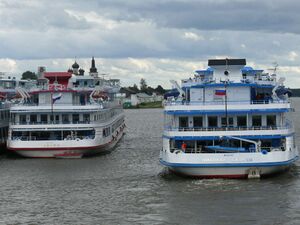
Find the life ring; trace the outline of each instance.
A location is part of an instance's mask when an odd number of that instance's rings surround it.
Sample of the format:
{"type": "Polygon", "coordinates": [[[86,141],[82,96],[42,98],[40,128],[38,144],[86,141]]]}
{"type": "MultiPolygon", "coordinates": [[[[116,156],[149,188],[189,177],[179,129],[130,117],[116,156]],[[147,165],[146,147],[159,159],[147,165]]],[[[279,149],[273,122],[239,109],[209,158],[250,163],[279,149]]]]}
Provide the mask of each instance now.
{"type": "Polygon", "coordinates": [[[174,153],[176,154],[184,152],[181,150],[175,150],[174,153]]]}

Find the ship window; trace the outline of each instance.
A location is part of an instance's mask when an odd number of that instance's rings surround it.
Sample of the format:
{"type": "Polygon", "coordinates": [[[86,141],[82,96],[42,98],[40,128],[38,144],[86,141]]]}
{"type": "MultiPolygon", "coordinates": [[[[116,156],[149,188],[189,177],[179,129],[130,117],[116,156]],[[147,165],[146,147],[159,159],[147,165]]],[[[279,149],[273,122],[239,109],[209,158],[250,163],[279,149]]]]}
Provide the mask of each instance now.
{"type": "Polygon", "coordinates": [[[30,123],[36,123],[37,121],[37,115],[30,115],[30,123]]]}
{"type": "Polygon", "coordinates": [[[208,119],[208,127],[217,127],[218,125],[218,117],[216,116],[209,116],[208,119]]]}
{"type": "Polygon", "coordinates": [[[90,120],[90,115],[88,114],[83,114],[83,119],[85,122],[89,122],[90,120]]]}
{"type": "Polygon", "coordinates": [[[110,135],[110,127],[103,129],[103,137],[106,137],[110,135]]]}
{"type": "Polygon", "coordinates": [[[22,124],[26,123],[26,115],[20,115],[20,124],[22,124]]]}
{"type": "Polygon", "coordinates": [[[41,114],[41,123],[48,123],[48,115],[46,114],[41,114]]]}
{"type": "Polygon", "coordinates": [[[193,117],[193,126],[196,127],[203,127],[203,117],[197,116],[195,117],[193,117]]]}
{"type": "Polygon", "coordinates": [[[79,114],[73,114],[73,123],[78,123],[79,121],[79,114]]]}
{"type": "Polygon", "coordinates": [[[267,126],[276,126],[276,115],[267,115],[267,126]]]}
{"type": "Polygon", "coordinates": [[[69,119],[69,115],[67,114],[62,114],[62,122],[65,123],[69,123],[70,122],[69,119]]]}
{"type": "Polygon", "coordinates": [[[188,117],[179,117],[179,127],[181,128],[188,127],[188,117]]]}
{"type": "Polygon", "coordinates": [[[16,115],[12,113],[11,116],[11,122],[14,123],[15,123],[15,119],[16,115]]]}
{"type": "Polygon", "coordinates": [[[233,117],[228,117],[228,124],[227,123],[226,119],[227,121],[226,117],[222,117],[221,120],[221,125],[222,127],[226,127],[227,125],[229,126],[233,126],[233,117]]]}
{"type": "Polygon", "coordinates": [[[261,126],[262,124],[262,117],[259,115],[253,115],[252,118],[252,126],[261,126]]]}
{"type": "Polygon", "coordinates": [[[237,126],[242,127],[246,127],[247,125],[247,117],[245,116],[237,116],[237,126]]]}

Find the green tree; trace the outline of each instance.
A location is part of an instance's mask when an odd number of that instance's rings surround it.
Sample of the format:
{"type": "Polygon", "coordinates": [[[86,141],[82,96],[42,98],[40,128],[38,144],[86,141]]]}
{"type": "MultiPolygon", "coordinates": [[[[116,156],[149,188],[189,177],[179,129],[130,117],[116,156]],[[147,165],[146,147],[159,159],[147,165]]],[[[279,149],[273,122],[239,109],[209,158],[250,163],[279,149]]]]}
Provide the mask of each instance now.
{"type": "Polygon", "coordinates": [[[139,92],[139,91],[138,87],[135,83],[131,89],[137,93],[139,92]]]}
{"type": "Polygon", "coordinates": [[[37,79],[37,75],[33,72],[29,71],[27,71],[22,74],[22,78],[20,79],[25,80],[29,80],[27,79],[36,80],[37,79]]]}
{"type": "Polygon", "coordinates": [[[162,95],[165,94],[166,90],[160,85],[158,85],[155,89],[155,90],[157,93],[162,95]]]}
{"type": "Polygon", "coordinates": [[[140,83],[140,89],[142,92],[146,92],[147,90],[147,84],[145,79],[143,78],[141,78],[140,83]]]}

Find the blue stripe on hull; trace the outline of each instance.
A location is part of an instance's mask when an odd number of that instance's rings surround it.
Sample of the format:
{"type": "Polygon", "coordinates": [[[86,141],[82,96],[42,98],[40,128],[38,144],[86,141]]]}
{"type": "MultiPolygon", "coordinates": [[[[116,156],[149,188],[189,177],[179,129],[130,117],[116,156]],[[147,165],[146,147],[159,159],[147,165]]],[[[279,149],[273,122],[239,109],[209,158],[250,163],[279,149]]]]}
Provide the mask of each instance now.
{"type": "MultiPolygon", "coordinates": [[[[220,136],[169,136],[163,135],[163,138],[178,140],[214,140],[220,140],[220,136]]],[[[278,139],[291,136],[295,134],[292,134],[294,133],[287,135],[257,135],[249,136],[245,135],[240,136],[234,135],[235,137],[239,137],[247,139],[278,139]]]]}
{"type": "Polygon", "coordinates": [[[296,157],[287,161],[278,162],[274,162],[256,163],[223,163],[205,164],[197,164],[179,163],[170,163],[160,159],[160,163],[166,166],[171,167],[268,167],[279,166],[283,166],[291,164],[297,160],[298,158],[298,156],[296,156],[296,157]]]}

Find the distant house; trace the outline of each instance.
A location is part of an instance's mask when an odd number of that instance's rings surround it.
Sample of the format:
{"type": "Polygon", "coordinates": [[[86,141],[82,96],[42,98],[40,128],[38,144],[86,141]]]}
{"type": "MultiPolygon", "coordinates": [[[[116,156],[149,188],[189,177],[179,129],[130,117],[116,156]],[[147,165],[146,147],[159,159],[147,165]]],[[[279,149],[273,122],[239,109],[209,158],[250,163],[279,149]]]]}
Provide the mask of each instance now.
{"type": "Polygon", "coordinates": [[[145,93],[138,93],[136,94],[132,94],[130,97],[131,105],[134,106],[135,106],[142,103],[149,102],[162,101],[163,97],[163,96],[158,95],[154,94],[151,96],[145,93]]]}

